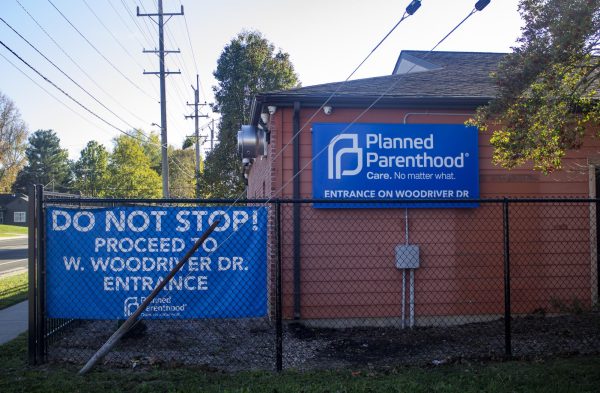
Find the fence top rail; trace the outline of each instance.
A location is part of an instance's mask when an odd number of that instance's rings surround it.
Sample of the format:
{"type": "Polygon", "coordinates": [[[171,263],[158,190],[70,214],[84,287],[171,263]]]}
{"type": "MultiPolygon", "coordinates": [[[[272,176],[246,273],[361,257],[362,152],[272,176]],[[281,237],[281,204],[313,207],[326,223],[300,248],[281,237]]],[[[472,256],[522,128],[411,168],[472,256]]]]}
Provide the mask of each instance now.
{"type": "Polygon", "coordinates": [[[88,198],[84,197],[74,198],[73,197],[67,198],[49,196],[44,198],[44,203],[59,204],[117,204],[121,203],[134,204],[227,204],[232,205],[255,204],[309,204],[313,203],[324,204],[360,204],[369,205],[438,204],[454,204],[458,205],[479,204],[518,203],[600,203],[600,198],[504,198],[436,200],[437,199],[421,200],[411,200],[407,199],[389,200],[343,200],[321,199],[245,199],[241,200],[227,199],[176,199],[172,198],[166,199],[132,198],[88,198]]]}

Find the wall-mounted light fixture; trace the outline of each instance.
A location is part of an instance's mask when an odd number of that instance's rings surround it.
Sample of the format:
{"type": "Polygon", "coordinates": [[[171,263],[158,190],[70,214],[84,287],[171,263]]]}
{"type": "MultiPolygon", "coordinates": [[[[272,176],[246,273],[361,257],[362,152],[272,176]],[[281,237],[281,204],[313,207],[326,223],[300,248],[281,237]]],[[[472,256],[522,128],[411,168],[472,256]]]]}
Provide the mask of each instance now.
{"type": "Polygon", "coordinates": [[[275,113],[277,109],[277,107],[275,106],[268,106],[268,111],[270,115],[276,114],[275,113]]]}
{"type": "Polygon", "coordinates": [[[333,109],[332,106],[328,105],[327,105],[323,107],[323,111],[325,115],[329,115],[331,114],[333,109]]]}

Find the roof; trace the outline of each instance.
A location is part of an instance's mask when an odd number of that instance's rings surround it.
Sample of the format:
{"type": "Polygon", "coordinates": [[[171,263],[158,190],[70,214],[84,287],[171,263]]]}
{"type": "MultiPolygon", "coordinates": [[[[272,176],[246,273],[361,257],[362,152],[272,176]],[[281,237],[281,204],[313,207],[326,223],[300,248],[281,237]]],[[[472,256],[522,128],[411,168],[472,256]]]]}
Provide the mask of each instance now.
{"type": "Polygon", "coordinates": [[[331,105],[358,106],[372,105],[382,107],[417,107],[421,106],[458,107],[475,107],[486,104],[496,96],[496,86],[490,74],[496,70],[505,53],[402,51],[396,64],[393,75],[316,85],[280,91],[276,91],[259,94],[255,97],[254,115],[259,116],[263,105],[292,105],[295,100],[306,105],[320,105],[333,94],[331,105]],[[406,64],[416,64],[407,69],[406,64]]]}
{"type": "Polygon", "coordinates": [[[0,194],[0,206],[5,206],[10,203],[16,200],[17,199],[22,199],[26,201],[28,201],[28,197],[26,195],[22,194],[0,194]]]}

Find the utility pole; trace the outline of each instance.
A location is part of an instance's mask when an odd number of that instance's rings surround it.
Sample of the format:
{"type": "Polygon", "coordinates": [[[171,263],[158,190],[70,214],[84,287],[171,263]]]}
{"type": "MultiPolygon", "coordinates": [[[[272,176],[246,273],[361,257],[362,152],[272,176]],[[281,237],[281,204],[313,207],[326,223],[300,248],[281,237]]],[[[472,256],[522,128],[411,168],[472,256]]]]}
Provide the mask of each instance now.
{"type": "Polygon", "coordinates": [[[179,16],[184,14],[183,5],[179,13],[163,13],[163,0],[158,0],[158,12],[154,13],[140,14],[139,5],[137,8],[137,17],[144,16],[150,17],[158,25],[159,41],[159,50],[143,50],[143,53],[158,53],[159,57],[159,72],[142,72],[145,74],[159,75],[160,83],[161,125],[160,123],[161,133],[162,172],[163,194],[163,198],[169,198],[169,175],[167,149],[168,145],[167,136],[167,123],[166,100],[166,86],[165,79],[168,74],[181,74],[181,71],[165,71],[165,54],[174,53],[180,53],[180,50],[164,50],[164,24],[173,16],[179,16]],[[166,21],[164,19],[165,15],[168,17],[166,21]],[[157,21],[152,17],[158,17],[157,21]]]}
{"type": "Polygon", "coordinates": [[[194,118],[195,122],[195,142],[196,164],[195,172],[196,178],[196,197],[200,199],[200,186],[199,182],[200,176],[200,146],[199,123],[199,118],[202,117],[208,118],[208,115],[199,115],[199,106],[203,106],[207,103],[201,104],[199,102],[199,77],[197,74],[196,83],[196,87],[191,86],[194,91],[194,104],[187,103],[187,105],[195,107],[194,115],[185,116],[185,119],[194,118]]]}

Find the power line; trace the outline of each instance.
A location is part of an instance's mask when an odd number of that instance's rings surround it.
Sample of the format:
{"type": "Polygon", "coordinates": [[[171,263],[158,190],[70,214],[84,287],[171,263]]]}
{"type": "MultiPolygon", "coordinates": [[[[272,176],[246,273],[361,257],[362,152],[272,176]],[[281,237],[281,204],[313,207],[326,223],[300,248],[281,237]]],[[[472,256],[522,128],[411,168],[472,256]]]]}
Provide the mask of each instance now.
{"type": "MultiPolygon", "coordinates": [[[[144,39],[148,42],[149,46],[154,46],[153,39],[148,37],[148,33],[143,29],[141,27],[137,19],[130,10],[124,1],[125,0],[120,0],[121,5],[125,9],[126,13],[130,18],[133,22],[139,32],[140,32],[144,39]]],[[[125,23],[121,17],[120,13],[116,11],[116,10],[112,4],[112,0],[109,0],[109,3],[113,9],[121,19],[126,26],[129,26],[129,24],[125,23]]],[[[176,121],[180,127],[182,123],[177,122],[177,118],[173,117],[174,116],[168,114],[169,121],[176,121]]],[[[138,40],[142,48],[146,46],[138,40]]],[[[144,22],[146,30],[150,31],[149,29],[144,22]]],[[[145,9],[142,4],[142,8],[145,9]]]]}
{"type": "Polygon", "coordinates": [[[108,121],[84,105],[65,91],[36,69],[9,47],[2,41],[0,39],[0,45],[2,45],[23,63],[42,78],[66,96],[72,101],[86,111],[104,123],[118,131],[124,134],[133,138],[140,139],[136,137],[131,135],[108,121]]]}
{"type": "Polygon", "coordinates": [[[197,60],[196,62],[196,57],[193,46],[191,40],[191,36],[190,34],[186,16],[184,14],[184,19],[185,29],[187,36],[189,45],[191,50],[193,62],[194,64],[196,73],[199,74],[197,60]]]}
{"type": "MultiPolygon", "coordinates": [[[[177,82],[182,82],[181,79],[176,79],[173,84],[174,88],[174,93],[171,91],[167,92],[167,97],[176,97],[181,105],[182,108],[185,108],[186,106],[182,91],[177,82]]],[[[167,114],[168,121],[177,123],[178,128],[185,129],[185,125],[181,121],[179,117],[174,117],[168,113],[167,114]]],[[[177,56],[175,56],[175,60],[181,69],[183,69],[185,74],[188,79],[190,79],[190,77],[187,73],[186,67],[183,67],[177,56]]],[[[145,20],[144,26],[151,36],[157,32],[155,31],[151,31],[150,27],[148,27],[149,22],[145,20]]],[[[141,0],[140,0],[139,5],[145,13],[149,13],[141,0]]],[[[169,33],[167,25],[163,28],[169,33]]],[[[132,1],[138,6],[138,2],[135,0],[132,1]]],[[[154,23],[159,24],[155,20],[151,18],[154,23]]],[[[152,38],[150,41],[151,46],[153,41],[152,38]]],[[[155,2],[157,7],[159,3],[155,2]]],[[[123,0],[121,0],[123,4],[123,0]]]]}
{"type": "Polygon", "coordinates": [[[136,40],[140,46],[141,47],[145,47],[144,43],[140,40],[139,36],[135,33],[134,32],[129,25],[125,20],[121,14],[122,13],[118,12],[111,0],[107,0],[109,5],[120,20],[123,25],[128,31],[136,40]]]}
{"type": "Polygon", "coordinates": [[[33,83],[66,108],[82,119],[103,132],[108,133],[107,131],[93,123],[89,119],[73,109],[61,100],[32,78],[20,68],[0,52],[0,57],[2,57],[18,71],[27,78],[33,83]]]}
{"type": "Polygon", "coordinates": [[[48,32],[27,9],[23,6],[19,0],[15,0],[23,10],[43,32],[55,45],[87,78],[101,91],[115,103],[130,115],[134,117],[141,122],[145,122],[147,121],[141,118],[133,112],[124,107],[119,101],[114,98],[112,94],[108,93],[86,70],[82,68],[80,64],[72,58],[54,38],[48,32]]]}
{"type": "MultiPolygon", "coordinates": [[[[131,19],[146,41],[150,44],[153,42],[152,38],[147,36],[145,31],[141,28],[136,17],[134,16],[125,3],[124,0],[120,0],[120,2],[122,6],[131,19]]],[[[144,45],[141,46],[144,47],[144,45]]]]}
{"type": "MultiPolygon", "coordinates": [[[[280,188],[262,204],[263,207],[267,205],[274,197],[278,193],[286,187],[316,159],[321,154],[327,149],[327,145],[321,150],[314,157],[295,174],[280,188]]],[[[392,89],[398,82],[398,79],[387,89],[378,96],[366,109],[353,119],[353,121],[343,130],[340,133],[344,132],[357,121],[366,113],[378,102],[382,99],[384,95],[392,89]]],[[[471,16],[473,15],[475,11],[473,11],[464,19],[448,34],[426,54],[430,53],[471,16]]],[[[236,200],[229,205],[226,211],[228,211],[242,198],[243,192],[236,200]]],[[[225,244],[232,238],[233,234],[230,235],[220,242],[219,248],[225,244]]],[[[311,119],[321,110],[322,106],[320,107],[311,118],[311,119]]],[[[300,131],[292,136],[292,140],[298,136],[300,131]]],[[[302,130],[310,121],[310,120],[300,129],[302,130]]],[[[332,99],[334,93],[327,99],[332,99]]],[[[477,8],[476,11],[481,11],[481,9],[477,8]]],[[[488,0],[479,0],[483,2],[488,0]]],[[[416,2],[412,1],[411,5],[416,2]]],[[[284,149],[282,148],[278,154],[284,149]]],[[[212,254],[212,252],[208,255],[212,254]]]]}
{"type": "Polygon", "coordinates": [[[145,91],[128,77],[117,67],[92,43],[89,40],[53,3],[52,0],[47,0],[52,6],[79,35],[92,47],[95,51],[99,55],[118,73],[140,92],[148,97],[153,100],[152,96],[145,91]]]}
{"type": "MultiPolygon", "coordinates": [[[[142,134],[146,137],[147,141],[133,134],[126,132],[108,121],[81,103],[40,72],[21,57],[3,42],[0,40],[0,45],[4,46],[9,51],[22,62],[42,78],[62,93],[68,98],[87,112],[112,128],[125,135],[143,143],[148,142],[162,147],[162,145],[154,142],[144,134],[142,134]]],[[[79,116],[89,122],[86,118],[82,116],[46,90],[26,74],[13,63],[0,53],[5,59],[38,86],[41,88],[54,98],[79,116]]],[[[183,169],[179,164],[180,164],[175,157],[171,157],[176,166],[177,165],[180,170],[189,176],[192,176],[191,173],[183,169]]],[[[106,107],[102,103],[98,102],[103,106],[106,107]]]]}
{"type": "MultiPolygon", "coordinates": [[[[423,60],[430,54],[474,14],[479,11],[483,10],[490,1],[484,0],[479,0],[471,12],[462,20],[447,34],[427,52],[422,57],[423,60]]],[[[364,110],[357,116],[342,130],[337,134],[339,135],[345,132],[359,120],[369,111],[389,92],[398,84],[401,78],[397,78],[397,80],[390,84],[390,86],[383,92],[364,110]]],[[[298,176],[322,154],[327,150],[328,146],[325,146],[315,155],[295,174],[284,184],[277,191],[275,195],[284,189],[292,181],[298,176]]],[[[309,123],[307,122],[292,138],[292,140],[297,137],[302,129],[309,123]]],[[[408,73],[417,66],[415,63],[407,72],[408,73]]],[[[269,201],[273,199],[274,196],[270,196],[269,201]]],[[[315,114],[319,112],[320,108],[315,114]]]]}
{"type": "MultiPolygon", "coordinates": [[[[175,56],[175,60],[182,70],[187,80],[191,80],[192,78],[190,74],[188,73],[186,65],[187,63],[183,57],[184,61],[182,62],[179,56],[175,56]]],[[[175,90],[180,101],[184,107],[187,105],[185,100],[181,97],[185,95],[182,91],[177,83],[175,83],[175,90]]],[[[168,42],[173,46],[175,39],[172,31],[167,27],[165,27],[168,42]]],[[[204,93],[201,82],[198,79],[198,83],[200,86],[200,90],[204,93]]],[[[183,82],[180,79],[179,82],[183,82]]],[[[185,17],[185,13],[183,16],[185,17]]]]}
{"type": "MultiPolygon", "coordinates": [[[[309,118],[304,124],[278,152],[272,159],[273,161],[279,157],[283,152],[299,135],[305,128],[317,115],[345,85],[350,79],[366,62],[372,55],[382,44],[396,29],[400,24],[411,16],[421,7],[421,0],[412,0],[406,8],[402,16],[398,21],[375,46],[359,64],[335,90],[327,98],[324,102],[309,118]]],[[[268,167],[265,167],[265,172],[260,177],[266,176],[267,174],[268,167]]]]}
{"type": "MultiPolygon", "coordinates": [[[[154,30],[149,27],[149,23],[148,21],[144,19],[142,24],[145,28],[148,34],[150,43],[154,42],[154,41],[152,37],[158,32],[151,30],[154,30]]],[[[140,0],[139,5],[145,13],[148,13],[143,3],[140,0]]],[[[133,1],[137,8],[138,4],[135,0],[133,0],[133,1]]],[[[123,0],[121,0],[124,4],[123,0]]],[[[134,17],[133,14],[132,17],[134,17]]],[[[152,26],[151,23],[150,26],[152,26]]]]}
{"type": "MultiPolygon", "coordinates": [[[[192,79],[190,75],[187,70],[187,68],[181,60],[179,56],[175,56],[174,59],[176,63],[180,68],[183,72],[185,76],[188,80],[192,79]]],[[[175,48],[175,40],[169,28],[165,21],[164,30],[167,37],[167,43],[175,48]]],[[[184,95],[182,91],[176,81],[174,84],[177,97],[184,108],[186,106],[185,101],[183,97],[184,95]]],[[[139,3],[144,13],[148,13],[141,0],[139,3]]],[[[179,49],[173,53],[180,53],[179,49]]],[[[181,13],[182,16],[185,16],[185,13],[181,13]]],[[[183,8],[183,7],[180,2],[180,7],[183,8]]],[[[156,24],[158,23],[151,18],[156,24]]]]}
{"type": "MultiPolygon", "coordinates": [[[[188,44],[190,45],[190,49],[192,53],[192,59],[194,62],[194,67],[196,70],[196,75],[201,74],[198,70],[198,64],[196,60],[196,53],[194,53],[194,47],[192,44],[192,39],[190,33],[190,29],[189,29],[186,16],[185,17],[185,13],[183,16],[183,20],[185,24],[185,31],[187,35],[188,39],[188,44]]],[[[202,93],[203,98],[204,96],[204,102],[206,102],[206,93],[204,90],[204,86],[200,80],[200,90],[202,93]]]]}
{"type": "Polygon", "coordinates": [[[66,77],[74,84],[100,105],[132,129],[136,128],[133,126],[109,108],[100,101],[92,94],[77,82],[70,76],[66,73],[57,65],[45,55],[36,47],[9,24],[0,16],[0,20],[40,55],[66,77]]]}
{"type": "Polygon", "coordinates": [[[106,25],[93,9],[86,0],[82,0],[86,6],[94,16],[96,19],[102,26],[110,35],[113,39],[120,47],[123,51],[138,67],[143,68],[143,66],[138,62],[136,58],[133,57],[128,49],[124,47],[119,38],[115,36],[115,35],[106,25]]]}
{"type": "MultiPolygon", "coordinates": [[[[191,36],[190,34],[186,16],[184,14],[184,20],[186,32],[192,55],[192,58],[194,63],[195,69],[197,74],[199,74],[197,61],[196,57],[191,40],[191,36]]],[[[204,98],[206,103],[206,94],[203,85],[200,80],[200,89],[204,98]]]]}

